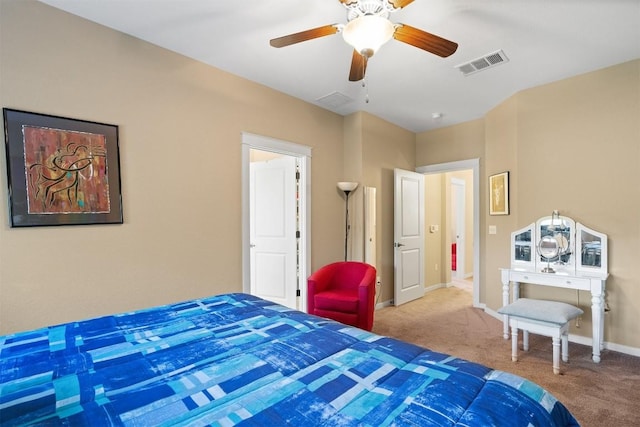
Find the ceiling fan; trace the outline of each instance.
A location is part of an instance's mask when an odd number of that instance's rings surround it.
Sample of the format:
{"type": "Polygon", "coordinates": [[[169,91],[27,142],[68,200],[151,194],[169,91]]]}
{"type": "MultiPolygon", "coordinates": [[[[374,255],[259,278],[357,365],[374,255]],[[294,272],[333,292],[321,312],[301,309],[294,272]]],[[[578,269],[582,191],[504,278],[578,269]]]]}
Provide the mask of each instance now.
{"type": "Polygon", "coordinates": [[[448,57],[457,50],[458,44],[438,36],[404,24],[391,22],[388,18],[391,13],[403,8],[415,0],[339,0],[347,10],[347,24],[331,24],[276,38],[270,41],[271,46],[279,48],[305,41],[341,32],[345,41],[354,47],[349,77],[349,81],[358,81],[364,78],[368,59],[385,43],[392,38],[442,57],[448,57]]]}

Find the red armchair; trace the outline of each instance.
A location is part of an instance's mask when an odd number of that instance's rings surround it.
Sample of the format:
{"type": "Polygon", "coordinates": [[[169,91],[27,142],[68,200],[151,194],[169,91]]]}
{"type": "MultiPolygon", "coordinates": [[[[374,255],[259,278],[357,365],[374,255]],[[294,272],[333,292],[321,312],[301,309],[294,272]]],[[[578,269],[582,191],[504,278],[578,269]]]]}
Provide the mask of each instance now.
{"type": "Polygon", "coordinates": [[[308,279],[307,307],[310,314],[328,318],[369,331],[372,329],[374,312],[376,269],[371,265],[360,262],[346,261],[348,262],[337,262],[324,266],[312,274],[308,279]]]}

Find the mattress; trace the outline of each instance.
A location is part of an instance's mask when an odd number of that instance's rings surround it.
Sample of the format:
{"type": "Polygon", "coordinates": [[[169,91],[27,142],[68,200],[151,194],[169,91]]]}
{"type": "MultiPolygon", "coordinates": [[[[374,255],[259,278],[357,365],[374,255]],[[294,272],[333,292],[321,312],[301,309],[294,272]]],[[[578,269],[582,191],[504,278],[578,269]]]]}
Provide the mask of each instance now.
{"type": "Polygon", "coordinates": [[[239,293],[221,295],[42,328],[0,337],[0,421],[3,426],[23,425],[158,426],[164,425],[265,426],[570,426],[579,425],[563,404],[542,388],[528,380],[475,363],[280,306],[254,296],[239,293]]]}

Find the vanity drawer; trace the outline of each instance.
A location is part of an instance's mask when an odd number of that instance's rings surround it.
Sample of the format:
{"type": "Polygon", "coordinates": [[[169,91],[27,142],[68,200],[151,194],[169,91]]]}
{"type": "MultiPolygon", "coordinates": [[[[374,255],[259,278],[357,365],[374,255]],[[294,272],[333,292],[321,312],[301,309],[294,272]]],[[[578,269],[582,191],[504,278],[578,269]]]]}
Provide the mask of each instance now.
{"type": "Polygon", "coordinates": [[[571,289],[587,290],[591,290],[591,281],[587,278],[583,278],[579,277],[558,275],[551,273],[536,273],[511,271],[510,276],[510,280],[514,282],[525,283],[532,283],[540,285],[552,286],[571,289]]]}

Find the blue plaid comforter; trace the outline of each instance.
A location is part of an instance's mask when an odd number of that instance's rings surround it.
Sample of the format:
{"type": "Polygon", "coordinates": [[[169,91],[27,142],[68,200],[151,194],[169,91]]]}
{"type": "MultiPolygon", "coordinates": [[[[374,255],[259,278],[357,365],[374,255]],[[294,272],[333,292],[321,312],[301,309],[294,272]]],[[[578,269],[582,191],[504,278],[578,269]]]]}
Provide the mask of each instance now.
{"type": "Polygon", "coordinates": [[[522,378],[467,361],[289,309],[249,295],[229,294],[65,324],[0,337],[0,424],[4,425],[115,425],[138,426],[184,425],[297,426],[568,426],[578,424],[562,404],[542,388],[522,378]]]}

